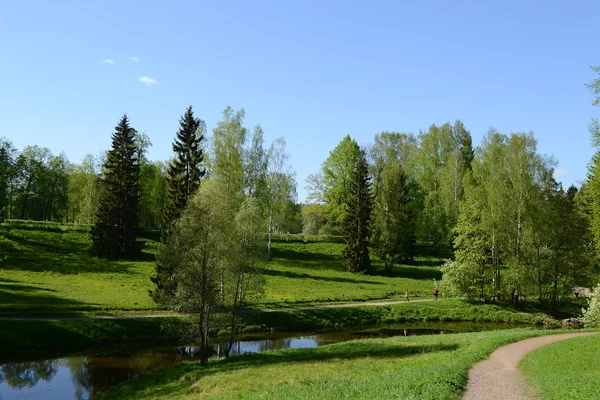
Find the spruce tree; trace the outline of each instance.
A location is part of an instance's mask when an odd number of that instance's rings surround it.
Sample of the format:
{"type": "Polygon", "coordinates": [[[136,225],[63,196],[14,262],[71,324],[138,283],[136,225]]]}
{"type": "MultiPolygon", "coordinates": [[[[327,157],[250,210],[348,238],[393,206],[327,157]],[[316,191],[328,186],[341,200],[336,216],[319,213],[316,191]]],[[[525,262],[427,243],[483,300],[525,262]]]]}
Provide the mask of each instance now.
{"type": "Polygon", "coordinates": [[[138,216],[137,212],[139,192],[139,161],[136,154],[135,137],[135,130],[129,124],[128,117],[124,115],[112,134],[112,149],[108,152],[101,182],[102,189],[96,221],[91,230],[91,236],[93,243],[92,252],[98,256],[112,259],[133,256],[141,251],[141,246],[136,242],[138,231],[138,216]]]}
{"type": "MultiPolygon", "coordinates": [[[[205,124],[201,119],[194,117],[191,105],[180,119],[180,126],[172,146],[175,153],[175,157],[168,167],[167,176],[167,199],[163,214],[164,234],[163,238],[166,242],[171,231],[191,198],[200,186],[200,181],[205,173],[202,164],[204,157],[202,142],[204,138],[205,124]]],[[[155,266],[155,275],[150,279],[156,287],[149,292],[156,302],[160,302],[162,297],[166,295],[172,295],[175,286],[171,281],[174,270],[174,265],[160,259],[155,266]]]]}
{"type": "Polygon", "coordinates": [[[371,179],[369,175],[365,151],[361,149],[358,154],[357,161],[351,172],[348,189],[348,195],[346,199],[346,214],[343,223],[343,227],[347,242],[346,248],[342,252],[348,271],[353,272],[371,273],[372,269],[368,249],[370,233],[369,224],[373,201],[371,191],[371,179]]]}
{"type": "Polygon", "coordinates": [[[172,146],[175,156],[174,160],[170,164],[167,173],[168,198],[164,212],[163,221],[167,229],[178,219],[183,211],[192,195],[196,192],[200,185],[200,181],[206,172],[202,167],[202,163],[204,159],[204,155],[201,142],[204,140],[205,124],[201,119],[195,118],[192,109],[190,105],[180,120],[180,126],[172,146]]]}

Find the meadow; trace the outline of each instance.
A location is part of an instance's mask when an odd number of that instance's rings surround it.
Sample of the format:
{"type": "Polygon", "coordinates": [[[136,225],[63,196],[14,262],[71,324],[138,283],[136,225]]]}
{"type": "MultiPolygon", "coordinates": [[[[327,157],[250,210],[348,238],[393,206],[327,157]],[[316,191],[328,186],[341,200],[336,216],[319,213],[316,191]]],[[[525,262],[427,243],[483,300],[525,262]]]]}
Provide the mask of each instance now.
{"type": "MultiPolygon", "coordinates": [[[[151,285],[150,278],[154,270],[154,261],[159,245],[159,232],[144,232],[142,238],[145,242],[144,249],[139,259],[112,261],[89,256],[90,242],[86,228],[34,223],[9,222],[1,225],[0,244],[4,257],[0,265],[0,315],[47,314],[59,315],[88,314],[123,314],[157,312],[157,308],[148,295],[151,285]]],[[[380,262],[373,260],[379,274],[370,276],[353,274],[345,271],[341,257],[342,243],[283,238],[275,241],[273,258],[264,264],[263,271],[265,278],[264,295],[258,307],[286,307],[304,305],[390,299],[408,289],[414,298],[429,296],[434,286],[434,279],[441,279],[439,267],[441,260],[430,257],[418,257],[412,265],[403,265],[385,273],[380,262]]]]}
{"type": "Polygon", "coordinates": [[[537,394],[548,400],[577,399],[600,399],[600,386],[598,382],[600,378],[600,359],[597,354],[600,347],[600,335],[585,337],[573,338],[548,345],[533,351],[520,363],[519,367],[529,384],[537,390],[537,394]]]}

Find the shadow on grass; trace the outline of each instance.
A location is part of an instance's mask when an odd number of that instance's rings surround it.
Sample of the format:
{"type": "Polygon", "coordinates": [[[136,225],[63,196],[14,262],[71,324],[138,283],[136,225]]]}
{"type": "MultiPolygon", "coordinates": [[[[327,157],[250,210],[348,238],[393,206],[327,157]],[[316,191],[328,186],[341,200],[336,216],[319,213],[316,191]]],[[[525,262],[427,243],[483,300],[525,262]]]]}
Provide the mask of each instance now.
{"type": "MultiPolygon", "coordinates": [[[[198,362],[181,364],[175,367],[142,376],[118,388],[119,398],[132,398],[149,387],[156,388],[150,392],[144,391],[145,396],[158,396],[162,394],[177,395],[188,393],[191,386],[198,380],[219,373],[229,373],[234,371],[271,365],[304,362],[324,362],[332,360],[355,360],[366,357],[373,358],[401,358],[421,354],[449,351],[454,351],[461,347],[456,344],[416,345],[405,343],[396,345],[371,341],[354,341],[336,345],[325,346],[318,349],[297,349],[259,353],[214,361],[205,366],[201,366],[198,362]],[[173,385],[177,381],[177,390],[173,392],[173,385]]],[[[103,398],[109,398],[114,395],[109,390],[103,398]]]]}
{"type": "Polygon", "coordinates": [[[23,310],[33,308],[38,309],[41,307],[55,309],[84,308],[89,307],[94,305],[76,301],[57,297],[51,294],[57,292],[56,290],[21,284],[6,284],[2,283],[0,286],[0,301],[3,311],[18,310],[23,310]]]}
{"type": "Polygon", "coordinates": [[[274,257],[290,260],[305,261],[323,263],[327,264],[330,263],[341,264],[342,259],[340,255],[335,255],[312,252],[304,251],[299,251],[288,249],[280,249],[276,248],[273,252],[274,257]]]}
{"type": "MultiPolygon", "coordinates": [[[[299,273],[269,269],[262,269],[262,274],[269,276],[277,276],[289,278],[294,279],[307,279],[318,280],[322,281],[343,283],[381,285],[381,282],[368,281],[364,280],[347,278],[331,277],[317,276],[311,275],[304,273],[299,273]]],[[[357,275],[358,278],[360,275],[357,275]]]]}
{"type": "Polygon", "coordinates": [[[406,278],[418,280],[433,280],[431,279],[441,280],[442,274],[440,270],[432,268],[409,266],[403,265],[394,268],[390,271],[382,270],[377,271],[376,275],[398,278],[406,278]]]}
{"type": "Polygon", "coordinates": [[[86,232],[79,232],[71,230],[47,231],[47,229],[25,229],[21,226],[17,229],[3,229],[0,233],[0,248],[7,257],[0,265],[0,269],[10,270],[33,271],[37,272],[48,271],[64,274],[73,274],[91,272],[106,272],[129,273],[133,262],[152,262],[156,259],[153,253],[144,251],[134,259],[114,261],[91,256],[89,252],[91,244],[86,232]]]}

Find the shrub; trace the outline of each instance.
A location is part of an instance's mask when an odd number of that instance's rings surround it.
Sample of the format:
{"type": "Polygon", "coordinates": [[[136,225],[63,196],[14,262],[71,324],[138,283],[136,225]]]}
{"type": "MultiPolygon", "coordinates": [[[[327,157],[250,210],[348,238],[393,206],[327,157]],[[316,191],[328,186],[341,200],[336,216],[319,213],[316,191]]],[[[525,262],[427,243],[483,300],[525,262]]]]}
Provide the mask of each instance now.
{"type": "Polygon", "coordinates": [[[600,327],[600,283],[594,289],[591,294],[588,300],[588,309],[582,309],[582,320],[585,326],[591,328],[596,328],[600,327]]]}

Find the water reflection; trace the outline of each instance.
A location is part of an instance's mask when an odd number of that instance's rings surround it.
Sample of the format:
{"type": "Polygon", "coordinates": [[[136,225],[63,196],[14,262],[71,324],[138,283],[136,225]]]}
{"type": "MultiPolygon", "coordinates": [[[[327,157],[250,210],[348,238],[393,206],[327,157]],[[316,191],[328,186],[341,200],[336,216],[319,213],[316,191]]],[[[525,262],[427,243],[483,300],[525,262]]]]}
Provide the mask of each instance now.
{"type": "MultiPolygon", "coordinates": [[[[82,400],[93,399],[94,394],[145,372],[177,364],[183,361],[200,360],[195,346],[159,345],[145,345],[114,346],[92,355],[53,358],[46,356],[46,360],[8,363],[0,366],[0,400],[19,399],[77,399],[82,400]]],[[[463,325],[430,326],[423,324],[414,327],[393,325],[359,329],[349,332],[334,332],[308,335],[277,333],[253,335],[235,343],[230,354],[234,356],[246,353],[254,353],[272,350],[295,348],[311,348],[354,339],[399,336],[428,335],[470,330],[474,331],[496,329],[503,326],[484,324],[471,325],[467,328],[463,325]]],[[[216,344],[213,348],[213,357],[220,357],[224,355],[223,346],[216,344]]]]}

